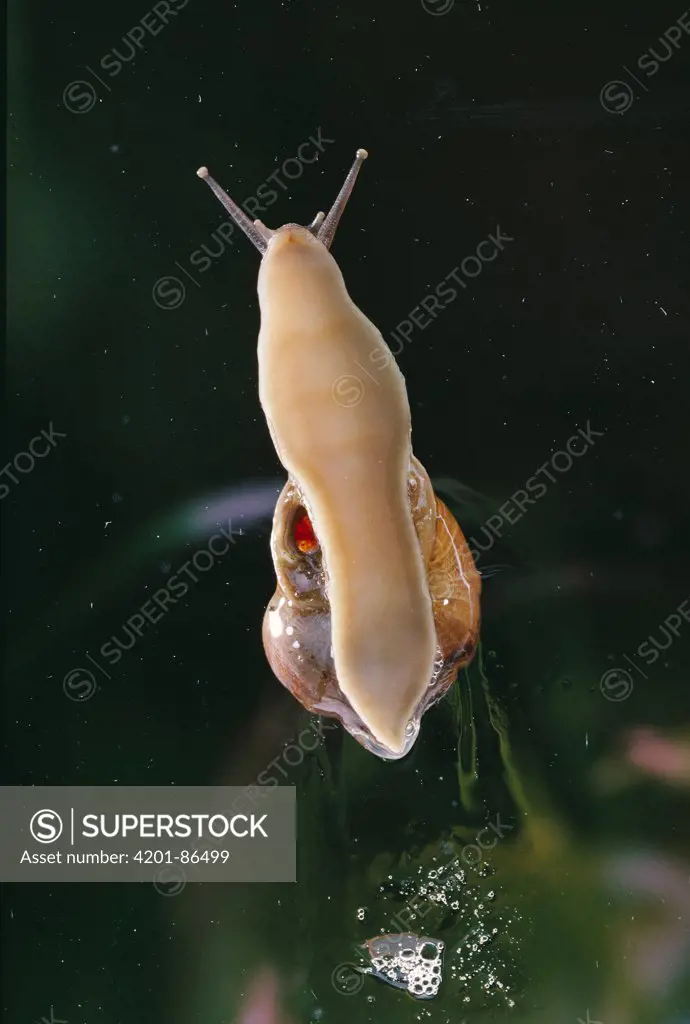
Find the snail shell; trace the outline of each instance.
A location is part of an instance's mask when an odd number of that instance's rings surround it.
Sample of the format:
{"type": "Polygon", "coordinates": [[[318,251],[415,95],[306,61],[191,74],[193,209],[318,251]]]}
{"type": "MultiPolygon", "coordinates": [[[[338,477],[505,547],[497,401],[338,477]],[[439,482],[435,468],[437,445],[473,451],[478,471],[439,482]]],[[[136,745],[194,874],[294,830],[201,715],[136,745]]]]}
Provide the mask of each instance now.
{"type": "MultiPolygon", "coordinates": [[[[277,580],[276,591],[267,608],[263,623],[263,644],[274,674],[307,710],[338,719],[346,730],[370,752],[387,759],[397,759],[408,753],[417,738],[422,714],[445,695],[461,668],[472,659],[479,636],[481,580],[463,533],[445,504],[435,495],[429,477],[420,462],[412,455],[407,484],[410,510],[425,569],[436,635],[436,653],[432,671],[410,716],[402,706],[399,710],[405,717],[403,746],[396,751],[387,746],[360,717],[340,688],[333,659],[328,569],[318,538],[310,534],[309,503],[296,480],[290,479],[279,496],[272,529],[271,549],[277,580]]],[[[398,696],[393,685],[388,698],[394,704],[398,696]]]]}

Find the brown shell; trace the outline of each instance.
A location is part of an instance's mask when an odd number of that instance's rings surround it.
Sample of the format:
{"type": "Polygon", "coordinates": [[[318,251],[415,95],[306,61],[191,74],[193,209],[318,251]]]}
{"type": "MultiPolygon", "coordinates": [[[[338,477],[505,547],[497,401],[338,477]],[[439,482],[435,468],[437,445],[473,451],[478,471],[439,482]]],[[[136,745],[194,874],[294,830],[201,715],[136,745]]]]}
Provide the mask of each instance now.
{"type": "MultiPolygon", "coordinates": [[[[265,613],[262,634],[267,658],[276,677],[308,711],[337,718],[360,743],[381,756],[393,756],[381,749],[340,691],[331,652],[330,609],[327,596],[328,578],[320,547],[310,555],[300,551],[293,540],[293,528],[297,516],[310,509],[297,483],[290,479],[279,496],[274,517],[271,546],[278,585],[265,613]]],[[[419,461],[412,456],[408,484],[411,510],[427,573],[438,644],[434,672],[414,717],[417,730],[422,714],[445,694],[456,678],[458,671],[472,659],[479,635],[481,579],[461,529],[443,502],[434,494],[429,477],[419,461]]]]}

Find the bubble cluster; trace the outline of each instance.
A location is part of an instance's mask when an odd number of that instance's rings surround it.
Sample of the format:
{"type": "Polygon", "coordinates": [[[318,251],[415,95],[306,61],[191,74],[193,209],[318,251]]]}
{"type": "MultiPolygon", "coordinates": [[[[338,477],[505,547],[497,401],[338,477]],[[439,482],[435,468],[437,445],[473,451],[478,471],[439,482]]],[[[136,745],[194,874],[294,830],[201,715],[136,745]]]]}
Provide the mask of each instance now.
{"type": "Polygon", "coordinates": [[[513,984],[509,980],[514,973],[514,966],[509,953],[512,929],[519,919],[517,914],[496,913],[491,907],[496,898],[495,890],[483,891],[483,887],[478,886],[465,889],[464,917],[468,929],[455,950],[450,970],[451,981],[458,985],[465,1002],[476,1001],[478,1005],[486,1006],[489,1001],[497,1001],[511,1009],[516,1005],[512,995],[513,984]]]}
{"type": "MultiPolygon", "coordinates": [[[[515,931],[521,920],[521,914],[504,906],[494,880],[496,869],[485,859],[470,865],[452,854],[459,848],[449,843],[450,849],[439,848],[439,855],[431,863],[419,864],[404,878],[394,881],[392,875],[380,891],[397,901],[404,901],[406,921],[413,926],[417,918],[424,919],[426,927],[438,929],[449,942],[442,971],[450,993],[465,1003],[472,1003],[476,1009],[497,1003],[511,1009],[515,1004],[516,965],[513,954],[515,931]]],[[[408,987],[410,968],[405,983],[400,985],[419,998],[431,998],[408,987]]],[[[380,936],[380,941],[391,943],[391,936],[380,936]]],[[[392,984],[396,981],[381,973],[380,977],[392,984]]],[[[388,963],[388,971],[396,965],[388,963]]]]}
{"type": "Polygon", "coordinates": [[[432,999],[438,992],[442,980],[443,956],[444,943],[440,940],[403,933],[405,934],[380,936],[369,940],[366,944],[372,965],[368,973],[396,987],[404,989],[417,999],[432,999]]]}

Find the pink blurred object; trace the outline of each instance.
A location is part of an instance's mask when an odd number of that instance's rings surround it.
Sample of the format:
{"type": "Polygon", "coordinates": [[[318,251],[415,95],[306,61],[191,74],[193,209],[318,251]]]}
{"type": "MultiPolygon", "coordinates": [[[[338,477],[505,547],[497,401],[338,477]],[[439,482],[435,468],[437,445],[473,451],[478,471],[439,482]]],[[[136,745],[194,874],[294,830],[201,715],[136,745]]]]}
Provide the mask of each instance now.
{"type": "Polygon", "coordinates": [[[236,1019],[237,1024],[292,1024],[291,1019],[281,1011],[278,978],[274,971],[269,968],[264,968],[254,975],[250,983],[236,1019]]]}
{"type": "Polygon", "coordinates": [[[630,974],[647,993],[666,994],[686,975],[690,951],[690,890],[688,886],[688,865],[684,862],[671,860],[657,852],[641,852],[617,856],[608,862],[605,871],[612,886],[648,898],[648,906],[657,908],[658,917],[656,921],[638,922],[639,913],[632,914],[629,926],[625,956],[630,974]]]}
{"type": "Polygon", "coordinates": [[[650,728],[638,728],[629,734],[627,740],[627,757],[631,764],[649,773],[663,778],[672,783],[683,785],[690,785],[690,745],[687,741],[664,737],[650,728]]]}

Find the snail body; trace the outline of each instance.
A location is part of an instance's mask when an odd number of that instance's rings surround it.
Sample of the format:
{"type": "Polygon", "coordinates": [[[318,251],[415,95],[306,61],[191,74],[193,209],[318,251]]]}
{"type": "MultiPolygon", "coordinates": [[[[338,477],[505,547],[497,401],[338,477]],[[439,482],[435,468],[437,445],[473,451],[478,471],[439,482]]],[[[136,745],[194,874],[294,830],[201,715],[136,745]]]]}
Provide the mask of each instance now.
{"type": "Polygon", "coordinates": [[[290,223],[274,231],[248,219],[202,168],[199,172],[262,254],[258,283],[261,324],[258,347],[260,397],[276,452],[289,475],[275,512],[270,545],[278,585],[264,615],[263,642],[268,660],[279,681],[310,711],[338,718],[346,730],[371,752],[390,760],[406,755],[416,740],[422,714],[448,690],[461,666],[471,659],[478,639],[480,578],[459,525],[433,490],[429,477],[411,449],[411,418],[404,378],[381,334],[352,301],[329,247],[366,152],[361,149],[329,215],[319,213],[308,228],[290,223]],[[362,383],[356,367],[376,364],[376,378],[362,383]]]}

